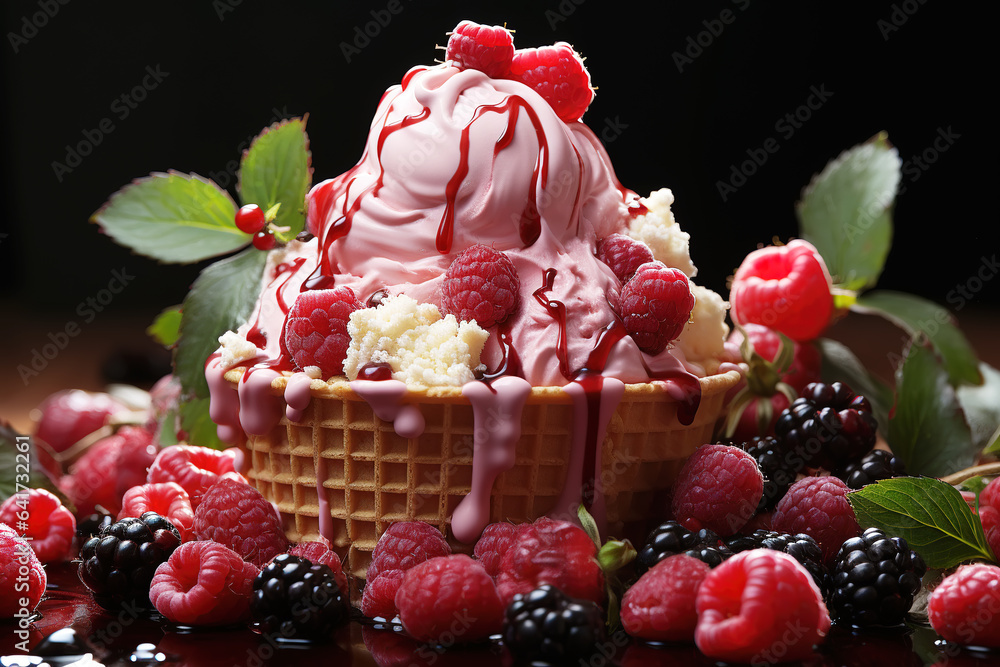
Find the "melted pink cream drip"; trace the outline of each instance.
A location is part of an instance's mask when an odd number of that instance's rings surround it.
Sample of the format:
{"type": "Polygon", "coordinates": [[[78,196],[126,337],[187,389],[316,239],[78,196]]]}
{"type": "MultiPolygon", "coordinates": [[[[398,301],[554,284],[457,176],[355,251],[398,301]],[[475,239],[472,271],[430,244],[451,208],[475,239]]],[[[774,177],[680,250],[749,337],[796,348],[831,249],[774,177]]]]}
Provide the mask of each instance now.
{"type": "Polygon", "coordinates": [[[305,411],[309,404],[311,399],[311,395],[310,386],[313,379],[304,373],[295,373],[288,380],[284,393],[284,397],[286,404],[285,415],[289,421],[296,422],[301,422],[305,411]]]}
{"type": "Polygon", "coordinates": [[[355,380],[350,382],[351,389],[368,403],[377,417],[384,421],[393,423],[394,431],[402,438],[418,438],[423,432],[425,425],[424,417],[416,405],[402,402],[408,391],[405,383],[392,379],[375,381],[365,380],[355,380]]]}
{"type": "Polygon", "coordinates": [[[462,393],[472,404],[474,421],[474,443],[471,490],[454,511],[452,519],[452,528],[457,541],[470,544],[475,541],[489,522],[490,516],[490,497],[497,475],[513,467],[515,460],[515,446],[520,438],[521,416],[524,404],[531,391],[529,382],[517,377],[507,376],[498,378],[489,385],[479,382],[470,382],[463,386],[462,393]]]}
{"type": "Polygon", "coordinates": [[[278,397],[271,394],[271,382],[282,374],[265,366],[255,366],[244,373],[238,385],[238,393],[240,408],[240,424],[246,434],[259,435],[264,435],[270,432],[279,422],[282,415],[281,403],[278,397]]]}
{"type": "Polygon", "coordinates": [[[227,369],[221,364],[221,355],[217,352],[209,356],[206,364],[205,373],[210,395],[209,416],[217,426],[217,432],[220,440],[228,444],[239,444],[243,432],[240,429],[240,405],[237,392],[230,387],[224,376],[227,369]]]}
{"type": "Polygon", "coordinates": [[[333,544],[334,532],[332,517],[326,492],[323,483],[327,476],[326,461],[322,456],[317,456],[316,467],[316,485],[318,512],[318,519],[320,535],[328,541],[328,543],[333,544]]]}

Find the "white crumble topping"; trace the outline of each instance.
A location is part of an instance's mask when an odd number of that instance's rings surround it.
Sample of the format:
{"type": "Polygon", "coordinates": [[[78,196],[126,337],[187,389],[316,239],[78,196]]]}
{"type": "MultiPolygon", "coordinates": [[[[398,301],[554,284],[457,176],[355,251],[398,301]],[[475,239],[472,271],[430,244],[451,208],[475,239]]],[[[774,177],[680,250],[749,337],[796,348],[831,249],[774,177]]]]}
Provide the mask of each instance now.
{"type": "Polygon", "coordinates": [[[360,368],[370,362],[388,363],[392,367],[394,379],[413,385],[434,386],[460,386],[475,379],[473,370],[480,365],[480,356],[489,334],[474,322],[458,321],[452,314],[442,317],[436,304],[420,303],[405,294],[387,298],[378,307],[361,309],[352,313],[348,325],[351,341],[344,364],[345,375],[351,380],[356,379],[360,368]]]}
{"type": "Polygon", "coordinates": [[[257,347],[248,341],[244,336],[232,331],[228,331],[218,338],[221,348],[221,363],[224,368],[231,368],[246,360],[251,359],[258,355],[259,351],[257,347]]]}
{"type": "Polygon", "coordinates": [[[631,221],[628,232],[629,236],[646,244],[652,252],[655,259],[670,267],[679,269],[689,277],[697,275],[697,270],[691,260],[689,250],[690,235],[682,230],[675,220],[670,207],[675,202],[671,189],[663,188],[652,192],[647,198],[640,198],[640,202],[648,209],[648,213],[638,216],[631,221]]]}
{"type": "Polygon", "coordinates": [[[695,298],[695,305],[689,321],[676,341],[676,345],[690,362],[720,357],[723,353],[725,341],[729,333],[729,328],[725,321],[728,304],[718,293],[690,281],[691,291],[695,298]]]}
{"type": "Polygon", "coordinates": [[[309,378],[314,379],[322,379],[323,374],[321,368],[318,366],[307,366],[302,370],[309,378]]]}

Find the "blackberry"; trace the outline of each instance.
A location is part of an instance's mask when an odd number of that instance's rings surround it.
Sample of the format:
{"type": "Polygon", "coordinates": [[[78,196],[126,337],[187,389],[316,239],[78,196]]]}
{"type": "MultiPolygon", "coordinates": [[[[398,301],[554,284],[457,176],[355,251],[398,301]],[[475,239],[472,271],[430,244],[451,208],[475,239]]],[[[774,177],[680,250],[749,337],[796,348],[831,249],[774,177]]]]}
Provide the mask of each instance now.
{"type": "Polygon", "coordinates": [[[772,510],[782,498],[796,479],[798,473],[805,469],[805,461],[801,458],[787,452],[783,450],[778,440],[771,436],[758,436],[740,446],[756,460],[764,478],[764,487],[763,494],[757,508],[758,513],[772,510]]]}
{"type": "Polygon", "coordinates": [[[153,608],[149,600],[150,583],[157,567],[166,560],[181,543],[180,533],[169,520],[154,512],[146,512],[140,518],[128,517],[104,526],[98,535],[87,540],[81,548],[78,575],[86,587],[92,591],[95,601],[106,609],[115,611],[127,603],[145,609],[153,608]]]}
{"type": "Polygon", "coordinates": [[[802,459],[808,466],[836,470],[870,452],[875,444],[877,423],[872,414],[870,403],[865,397],[855,394],[846,384],[835,382],[831,384],[811,383],[805,387],[801,395],[779,416],[775,426],[775,434],[785,451],[791,455],[802,459]]]}
{"type": "Polygon", "coordinates": [[[593,601],[570,598],[554,586],[546,584],[526,594],[517,594],[506,608],[503,631],[503,640],[518,662],[565,664],[574,664],[587,661],[607,640],[603,612],[593,601]]]}
{"type": "Polygon", "coordinates": [[[861,459],[847,464],[837,475],[852,489],[856,490],[883,479],[906,476],[905,468],[901,460],[886,450],[874,449],[861,459]]]}
{"type": "Polygon", "coordinates": [[[96,511],[77,523],[76,534],[78,541],[82,544],[92,537],[100,535],[102,530],[115,522],[114,516],[104,511],[96,511]]]}
{"type": "Polygon", "coordinates": [[[903,622],[921,585],[921,580],[927,569],[921,557],[911,550],[904,539],[896,537],[890,538],[877,528],[869,528],[859,537],[844,541],[830,569],[828,606],[832,616],[838,623],[851,624],[862,627],[899,625],[903,622]]]}
{"type": "Polygon", "coordinates": [[[732,554],[719,537],[712,530],[704,529],[694,532],[675,521],[667,521],[652,531],[636,557],[636,573],[640,575],[665,558],[674,554],[683,553],[703,561],[711,567],[716,567],[732,554]]]}
{"type": "Polygon", "coordinates": [[[324,564],[314,564],[307,559],[287,554],[280,554],[264,567],[254,580],[250,607],[252,619],[263,633],[287,639],[319,639],[329,636],[335,628],[349,621],[349,609],[330,567],[324,564]]]}
{"type": "Polygon", "coordinates": [[[826,580],[826,570],[823,564],[823,554],[822,549],[814,538],[807,534],[802,533],[794,535],[761,529],[757,529],[750,535],[734,537],[727,541],[727,546],[734,553],[760,548],[764,548],[783,552],[795,558],[812,576],[818,587],[823,590],[826,580]]]}

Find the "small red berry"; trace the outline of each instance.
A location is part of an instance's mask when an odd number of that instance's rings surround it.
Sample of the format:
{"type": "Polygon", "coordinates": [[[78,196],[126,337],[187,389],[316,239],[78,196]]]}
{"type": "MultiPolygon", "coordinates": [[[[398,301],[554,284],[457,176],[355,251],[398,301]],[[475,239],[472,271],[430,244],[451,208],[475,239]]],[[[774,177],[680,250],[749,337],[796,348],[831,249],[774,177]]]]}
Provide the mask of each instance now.
{"type": "Polygon", "coordinates": [[[736,447],[724,445],[704,445],[699,447],[683,466],[674,484],[671,508],[676,520],[689,529],[695,531],[706,528],[724,537],[737,533],[755,513],[763,493],[764,482],[756,461],[750,454],[736,447]]]}
{"type": "Polygon", "coordinates": [[[653,254],[647,245],[628,236],[621,234],[613,234],[599,241],[596,247],[596,255],[599,260],[608,265],[623,284],[629,279],[642,264],[654,261],[653,254]]]}
{"type": "Polygon", "coordinates": [[[257,250],[267,251],[273,248],[276,244],[276,238],[274,233],[269,229],[259,231],[255,234],[252,240],[252,243],[257,250]]]}
{"type": "Polygon", "coordinates": [[[734,275],[730,294],[731,312],[734,320],[741,325],[753,323],[776,329],[796,341],[806,341],[814,339],[826,329],[833,313],[832,280],[823,258],[814,246],[803,240],[796,239],[783,246],[769,246],[749,253],[734,275]]]}
{"type": "Polygon", "coordinates": [[[773,530],[790,534],[806,533],[815,539],[823,550],[825,563],[831,562],[845,541],[860,534],[861,530],[847,496],[850,490],[842,480],[832,476],[814,477],[802,478],[794,483],[776,507],[771,520],[773,530]]]}
{"type": "Polygon", "coordinates": [[[656,641],[693,642],[697,620],[696,603],[697,593],[701,583],[710,572],[710,567],[700,560],[681,553],[666,558],[655,565],[640,578],[623,596],[621,610],[621,622],[626,632],[633,637],[656,641]]]}
{"type": "Polygon", "coordinates": [[[350,335],[347,329],[351,313],[363,307],[350,287],[341,286],[326,290],[307,290],[298,296],[287,316],[282,340],[283,350],[287,352],[298,369],[302,370],[310,366],[319,367],[326,379],[343,373],[343,364],[350,342],[350,335]]]}
{"type": "Polygon", "coordinates": [[[238,228],[245,233],[250,234],[256,234],[265,228],[266,222],[265,214],[257,204],[247,204],[238,210],[235,217],[235,223],[238,228]]]}
{"type": "Polygon", "coordinates": [[[519,298],[520,281],[516,268],[507,255],[483,244],[476,244],[459,254],[448,268],[442,286],[442,306],[445,313],[455,315],[459,320],[468,321],[474,320],[484,329],[504,321],[516,310],[519,298]]]}
{"type": "Polygon", "coordinates": [[[679,336],[688,321],[695,302],[687,277],[681,270],[667,267],[658,261],[640,265],[634,275],[622,288],[619,309],[626,330],[643,352],[656,355],[666,349],[669,343],[679,336]]]}
{"type": "Polygon", "coordinates": [[[945,639],[957,644],[1000,649],[1000,567],[983,563],[960,566],[957,571],[945,578],[930,595],[928,602],[928,616],[933,629],[945,639]]]}
{"type": "Polygon", "coordinates": [[[501,78],[507,76],[514,53],[513,37],[510,31],[500,26],[485,26],[466,20],[457,25],[449,38],[446,53],[446,60],[452,62],[461,69],[475,69],[483,72],[493,78],[501,78]]]}
{"type": "Polygon", "coordinates": [[[577,121],[582,117],[594,97],[589,74],[580,55],[567,42],[558,42],[553,45],[515,51],[510,67],[510,78],[520,81],[533,89],[550,104],[560,119],[569,122],[577,121]]]}

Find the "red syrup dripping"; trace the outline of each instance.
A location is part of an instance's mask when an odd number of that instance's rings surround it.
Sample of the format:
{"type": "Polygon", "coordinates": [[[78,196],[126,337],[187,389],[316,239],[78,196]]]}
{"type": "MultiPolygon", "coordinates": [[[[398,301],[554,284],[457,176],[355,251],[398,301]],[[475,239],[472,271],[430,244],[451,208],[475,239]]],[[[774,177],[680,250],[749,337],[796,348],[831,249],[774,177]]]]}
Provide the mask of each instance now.
{"type": "Polygon", "coordinates": [[[472,119],[463,129],[460,141],[460,164],[446,186],[446,204],[436,237],[436,249],[443,254],[449,253],[453,242],[456,200],[458,191],[469,170],[470,136],[472,124],[488,112],[499,113],[508,112],[507,124],[503,133],[498,139],[494,148],[494,157],[512,142],[517,119],[521,108],[527,113],[533,125],[539,146],[538,156],[533,170],[530,197],[520,223],[519,235],[526,247],[534,243],[540,234],[541,228],[537,204],[537,189],[545,187],[548,176],[548,158],[549,148],[539,118],[535,112],[521,97],[511,95],[504,102],[493,105],[483,105],[477,108],[472,119]]]}
{"type": "MultiPolygon", "coordinates": [[[[377,151],[376,156],[379,167],[379,175],[374,186],[371,190],[371,196],[377,197],[378,191],[382,186],[385,173],[381,160],[381,156],[384,145],[389,136],[399,130],[415,124],[428,118],[430,114],[430,108],[424,107],[420,113],[406,116],[397,122],[385,124],[380,132],[377,144],[377,151]]],[[[391,106],[387,113],[391,112],[391,106]]]]}
{"type": "Polygon", "coordinates": [[[566,323],[566,309],[564,304],[560,301],[548,298],[544,293],[552,291],[557,271],[554,267],[543,271],[543,285],[532,293],[533,296],[540,305],[545,308],[557,323],[559,327],[556,352],[561,374],[568,379],[572,380],[574,376],[569,369],[566,323]]]}
{"type": "Polygon", "coordinates": [[[390,364],[383,362],[369,362],[361,367],[358,372],[357,379],[361,380],[378,381],[391,380],[393,371],[390,364]]]}
{"type": "Polygon", "coordinates": [[[510,330],[510,320],[498,325],[496,333],[499,344],[501,348],[502,357],[495,370],[485,373],[479,379],[489,385],[498,378],[504,376],[513,376],[524,377],[523,368],[518,354],[512,343],[512,338],[510,330]]]}

